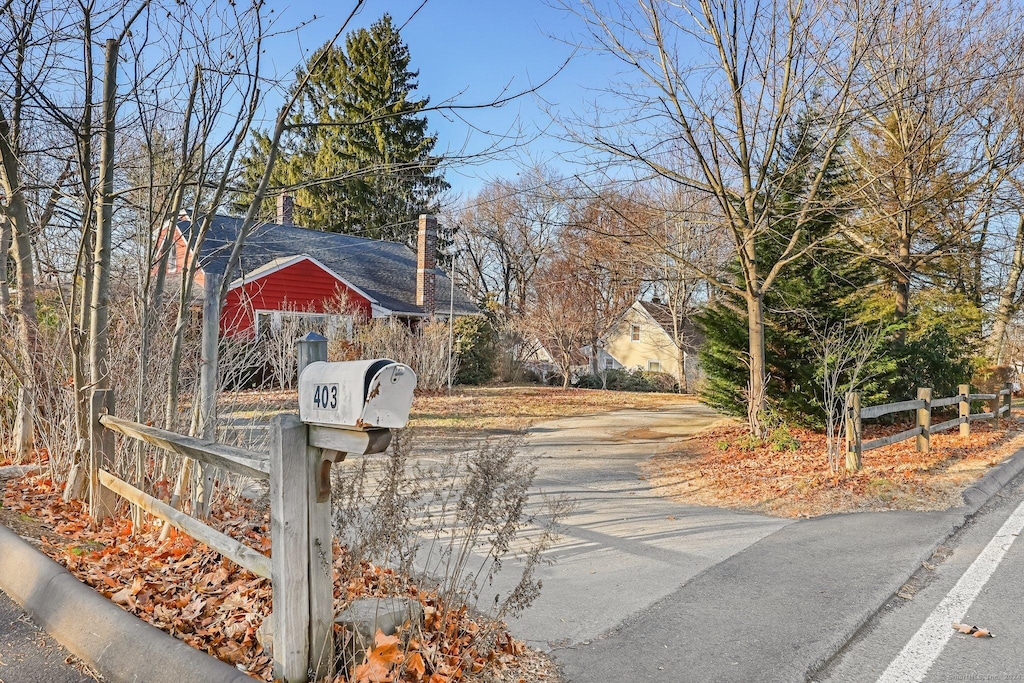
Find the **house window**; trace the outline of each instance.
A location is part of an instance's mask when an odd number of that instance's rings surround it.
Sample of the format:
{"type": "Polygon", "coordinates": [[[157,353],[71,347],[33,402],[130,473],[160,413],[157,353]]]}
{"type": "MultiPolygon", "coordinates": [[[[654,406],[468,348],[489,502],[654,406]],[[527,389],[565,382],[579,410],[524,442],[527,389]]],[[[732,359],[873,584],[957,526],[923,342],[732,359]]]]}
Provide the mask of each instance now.
{"type": "Polygon", "coordinates": [[[610,370],[614,368],[614,362],[612,358],[605,358],[605,368],[606,370],[610,370]]]}
{"type": "Polygon", "coordinates": [[[647,364],[647,370],[651,372],[661,372],[662,368],[660,360],[649,360],[647,364]]]}
{"type": "Polygon", "coordinates": [[[630,337],[632,342],[636,342],[640,341],[640,325],[631,325],[630,333],[630,337]]]}
{"type": "Polygon", "coordinates": [[[283,333],[290,337],[297,338],[309,332],[316,332],[332,339],[340,338],[351,339],[353,332],[353,316],[321,313],[285,311],[269,311],[261,310],[256,312],[257,333],[283,333]]]}

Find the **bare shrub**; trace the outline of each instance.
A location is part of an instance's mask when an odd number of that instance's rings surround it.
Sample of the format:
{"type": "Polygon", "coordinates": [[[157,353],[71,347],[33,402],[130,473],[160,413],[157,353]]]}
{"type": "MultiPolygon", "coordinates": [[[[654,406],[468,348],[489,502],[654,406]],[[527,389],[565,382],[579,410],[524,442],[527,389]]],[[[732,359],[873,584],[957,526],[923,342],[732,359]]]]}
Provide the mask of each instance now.
{"type": "MultiPolygon", "coordinates": [[[[845,447],[843,436],[846,412],[850,410],[849,399],[851,392],[857,391],[867,379],[865,367],[883,340],[885,332],[883,328],[870,329],[860,326],[849,326],[845,321],[826,325],[822,331],[816,333],[818,343],[816,353],[820,365],[822,398],[825,417],[826,453],[830,471],[838,472],[845,447]]],[[[857,469],[859,463],[846,463],[847,469],[857,469]]]]}
{"type": "Polygon", "coordinates": [[[402,430],[384,459],[364,458],[335,470],[333,508],[335,534],[347,549],[346,558],[351,570],[365,560],[413,575],[421,586],[435,587],[443,605],[457,608],[466,604],[497,618],[521,612],[539,595],[540,585],[533,575],[557,537],[557,524],[569,507],[562,501],[548,501],[532,511],[528,494],[537,469],[519,454],[522,436],[482,442],[433,462],[415,456],[412,430],[402,430]],[[516,579],[490,597],[483,594],[503,569],[515,562],[516,579]],[[523,531],[540,528],[527,539],[523,531]]]}
{"type": "MultiPolygon", "coordinates": [[[[424,321],[414,331],[399,320],[389,319],[372,319],[359,326],[355,335],[356,357],[361,359],[386,358],[409,365],[417,374],[417,388],[428,390],[439,390],[447,385],[449,374],[449,330],[446,322],[432,320],[424,321]]],[[[452,367],[452,375],[457,374],[457,367],[452,367]]],[[[457,366],[457,359],[453,359],[453,364],[457,366]]]]}

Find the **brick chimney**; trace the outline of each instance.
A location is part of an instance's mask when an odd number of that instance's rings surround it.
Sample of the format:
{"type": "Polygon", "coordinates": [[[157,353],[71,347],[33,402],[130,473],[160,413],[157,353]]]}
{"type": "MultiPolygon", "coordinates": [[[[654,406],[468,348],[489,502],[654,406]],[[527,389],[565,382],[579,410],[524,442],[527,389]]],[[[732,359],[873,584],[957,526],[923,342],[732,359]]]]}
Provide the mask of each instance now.
{"type": "Polygon", "coordinates": [[[293,215],[294,199],[291,195],[285,194],[277,196],[276,205],[276,223],[283,225],[293,225],[293,215]]]}
{"type": "Polygon", "coordinates": [[[433,316],[436,304],[435,289],[435,280],[437,225],[437,221],[435,217],[423,214],[419,216],[418,226],[417,255],[416,304],[423,308],[425,315],[433,316]]]}

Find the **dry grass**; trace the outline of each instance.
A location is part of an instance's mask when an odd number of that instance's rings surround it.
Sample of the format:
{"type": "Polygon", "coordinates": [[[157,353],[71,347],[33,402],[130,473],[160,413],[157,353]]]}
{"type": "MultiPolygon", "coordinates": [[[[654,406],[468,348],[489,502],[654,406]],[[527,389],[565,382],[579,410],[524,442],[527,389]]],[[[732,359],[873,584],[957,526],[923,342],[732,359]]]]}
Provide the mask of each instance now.
{"type": "MultiPolygon", "coordinates": [[[[644,469],[653,489],[674,500],[687,503],[749,510],[784,517],[796,517],[869,510],[939,510],[962,505],[961,492],[994,466],[1024,446],[1024,420],[1014,417],[997,430],[982,422],[973,422],[969,438],[952,431],[932,436],[930,453],[917,453],[913,439],[866,452],[863,456],[863,469],[856,473],[831,473],[828,468],[823,435],[806,430],[791,430],[790,435],[798,446],[794,451],[785,447],[785,439],[750,447],[743,428],[732,427],[712,429],[649,460],[644,469]]],[[[865,440],[907,429],[910,424],[885,427],[865,427],[865,440]]]]}
{"type": "MultiPolygon", "coordinates": [[[[691,396],[667,393],[644,393],[581,389],[570,389],[533,385],[507,385],[479,387],[455,387],[452,391],[418,392],[413,403],[409,426],[423,432],[454,432],[470,434],[487,433],[499,434],[520,431],[537,422],[556,418],[598,414],[623,409],[656,410],[697,400],[691,396]]],[[[223,395],[218,401],[220,410],[233,416],[267,421],[277,412],[298,412],[297,392],[293,390],[251,391],[223,395]]]]}
{"type": "Polygon", "coordinates": [[[623,392],[583,389],[567,389],[539,386],[502,386],[498,387],[458,387],[451,392],[418,395],[414,401],[410,425],[421,430],[501,433],[522,430],[537,422],[564,417],[591,415],[625,409],[656,410],[675,405],[696,402],[693,397],[676,394],[623,392]]]}

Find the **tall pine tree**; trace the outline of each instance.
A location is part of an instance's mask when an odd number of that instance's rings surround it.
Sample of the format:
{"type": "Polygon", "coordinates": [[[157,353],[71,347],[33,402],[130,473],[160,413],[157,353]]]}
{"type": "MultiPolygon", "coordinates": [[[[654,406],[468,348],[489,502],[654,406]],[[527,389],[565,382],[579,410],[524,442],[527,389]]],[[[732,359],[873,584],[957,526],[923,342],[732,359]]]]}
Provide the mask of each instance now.
{"type": "MultiPolygon", "coordinates": [[[[423,111],[430,99],[416,97],[418,71],[409,70],[411,56],[387,13],[367,29],[360,29],[347,34],[344,50],[329,44],[318,49],[306,64],[310,75],[297,103],[290,134],[283,144],[272,179],[272,186],[294,189],[294,222],[304,226],[380,239],[409,241],[415,232],[417,215],[435,212],[437,195],[449,188],[438,168],[439,157],[432,155],[437,139],[428,133],[428,121],[423,111]]],[[[246,185],[253,185],[262,172],[270,143],[266,134],[257,132],[242,165],[246,185]]],[[[269,201],[264,214],[274,215],[269,201]]],[[[300,83],[306,72],[301,70],[297,79],[300,83]]]]}
{"type": "MultiPolygon", "coordinates": [[[[764,298],[767,387],[768,403],[786,420],[805,425],[820,425],[823,415],[819,399],[820,383],[817,372],[815,331],[830,323],[859,318],[861,302],[858,292],[876,277],[861,259],[852,258],[839,242],[837,224],[848,209],[838,200],[848,176],[838,154],[825,170],[826,176],[818,197],[822,207],[806,226],[808,240],[822,242],[811,254],[789,265],[764,298]],[[837,201],[821,201],[830,197],[837,201]]],[[[706,378],[701,395],[708,404],[730,414],[745,415],[748,373],[744,358],[748,347],[746,309],[740,297],[724,294],[696,317],[706,337],[699,354],[706,378]]],[[[789,171],[774,178],[779,191],[772,193],[776,205],[772,207],[773,229],[760,236],[757,251],[771,261],[784,249],[793,232],[793,218],[803,202],[803,190],[820,163],[815,154],[813,125],[806,115],[787,139],[787,146],[779,167],[789,171]]],[[[741,270],[735,264],[732,269],[738,286],[743,287],[741,270]]]]}

